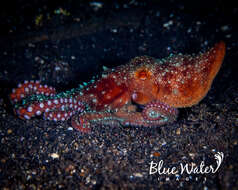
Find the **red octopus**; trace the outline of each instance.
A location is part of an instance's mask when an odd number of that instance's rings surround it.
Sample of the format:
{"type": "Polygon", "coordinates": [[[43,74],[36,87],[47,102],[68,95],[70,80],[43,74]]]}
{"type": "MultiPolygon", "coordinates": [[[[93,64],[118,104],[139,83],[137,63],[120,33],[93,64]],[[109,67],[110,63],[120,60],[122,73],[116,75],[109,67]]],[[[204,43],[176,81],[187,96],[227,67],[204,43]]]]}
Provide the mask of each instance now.
{"type": "Polygon", "coordinates": [[[207,93],[211,86],[212,82],[219,70],[225,54],[225,42],[219,42],[205,53],[201,53],[196,56],[184,55],[176,55],[160,60],[146,56],[137,57],[131,60],[128,64],[120,66],[114,69],[107,69],[98,80],[92,80],[88,83],[84,83],[77,88],[70,91],[60,93],[56,93],[55,89],[46,85],[42,85],[38,82],[30,81],[26,81],[13,90],[10,98],[15,105],[15,112],[23,119],[29,119],[37,115],[44,114],[44,118],[56,121],[65,121],[72,117],[71,122],[73,127],[83,132],[89,132],[92,125],[98,125],[149,126],[158,126],[173,122],[177,119],[178,112],[177,108],[185,107],[189,107],[198,103],[207,93]]]}

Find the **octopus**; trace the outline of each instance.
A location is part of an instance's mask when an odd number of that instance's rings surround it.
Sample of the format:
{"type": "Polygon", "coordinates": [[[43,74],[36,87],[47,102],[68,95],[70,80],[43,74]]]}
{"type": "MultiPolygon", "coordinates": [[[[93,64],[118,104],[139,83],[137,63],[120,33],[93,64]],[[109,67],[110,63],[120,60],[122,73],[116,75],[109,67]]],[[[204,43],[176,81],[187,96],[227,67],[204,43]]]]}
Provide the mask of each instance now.
{"type": "Polygon", "coordinates": [[[135,126],[152,127],[159,126],[175,122],[178,116],[178,108],[190,107],[198,103],[204,98],[211,87],[211,85],[221,66],[225,55],[225,43],[221,41],[205,52],[194,55],[172,55],[163,59],[158,59],[147,56],[136,57],[126,64],[112,69],[105,68],[100,77],[94,77],[88,83],[84,82],[77,87],[69,91],[57,93],[54,88],[46,85],[42,85],[39,81],[26,81],[19,84],[17,88],[13,89],[10,95],[10,99],[14,106],[14,112],[22,119],[28,120],[36,116],[42,115],[46,120],[61,121],[65,121],[71,119],[71,125],[76,129],[82,132],[90,132],[92,127],[100,125],[119,126],[135,126]]]}

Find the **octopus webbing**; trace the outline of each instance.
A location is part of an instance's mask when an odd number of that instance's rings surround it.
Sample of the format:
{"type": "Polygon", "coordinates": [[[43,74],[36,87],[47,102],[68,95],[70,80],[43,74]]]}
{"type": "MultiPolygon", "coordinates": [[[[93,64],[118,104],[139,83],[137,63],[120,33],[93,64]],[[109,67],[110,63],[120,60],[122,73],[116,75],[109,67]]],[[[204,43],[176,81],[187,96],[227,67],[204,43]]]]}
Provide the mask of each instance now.
{"type": "Polygon", "coordinates": [[[142,56],[134,58],[127,64],[111,69],[106,68],[102,75],[96,79],[94,78],[87,83],[82,83],[79,87],[66,92],[56,93],[55,89],[46,85],[42,85],[37,81],[25,81],[12,91],[10,98],[14,105],[15,112],[21,119],[30,119],[36,116],[43,115],[45,119],[56,121],[64,121],[71,118],[71,123],[74,128],[82,132],[90,132],[91,126],[100,125],[123,126],[144,126],[144,127],[164,125],[176,121],[178,114],[177,108],[189,107],[194,105],[201,101],[206,95],[214,79],[220,68],[224,58],[225,52],[225,42],[219,42],[212,48],[205,52],[195,56],[178,54],[170,56],[161,60],[146,56],[142,56]]]}

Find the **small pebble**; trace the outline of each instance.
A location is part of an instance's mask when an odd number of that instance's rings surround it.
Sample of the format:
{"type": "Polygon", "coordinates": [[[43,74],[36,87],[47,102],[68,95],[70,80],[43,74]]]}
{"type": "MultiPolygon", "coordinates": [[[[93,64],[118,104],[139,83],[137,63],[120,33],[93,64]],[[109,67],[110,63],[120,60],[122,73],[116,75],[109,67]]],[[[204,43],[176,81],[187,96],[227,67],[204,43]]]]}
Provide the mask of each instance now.
{"type": "Polygon", "coordinates": [[[189,155],[193,160],[195,156],[195,154],[193,153],[189,153],[189,155]]]}
{"type": "Polygon", "coordinates": [[[179,128],[176,130],[176,134],[179,135],[181,134],[181,129],[179,128]]]}
{"type": "Polygon", "coordinates": [[[140,173],[134,173],[133,175],[136,177],[140,177],[140,178],[144,176],[140,173]]]}
{"type": "Polygon", "coordinates": [[[58,159],[59,158],[59,154],[55,153],[52,153],[50,156],[54,159],[58,159]]]}
{"type": "Polygon", "coordinates": [[[169,21],[168,22],[163,24],[163,27],[168,28],[169,28],[169,26],[173,25],[173,21],[171,20],[169,21]]]}
{"type": "Polygon", "coordinates": [[[153,155],[154,157],[158,157],[162,155],[158,152],[154,152],[153,155]]]}
{"type": "Polygon", "coordinates": [[[116,33],[117,33],[117,29],[111,29],[111,32],[116,33]]]}
{"type": "Polygon", "coordinates": [[[12,129],[8,129],[7,132],[7,134],[11,134],[12,133],[12,129]]]}
{"type": "Polygon", "coordinates": [[[66,130],[72,131],[74,129],[72,127],[68,127],[68,129],[66,130]]]}
{"type": "Polygon", "coordinates": [[[225,25],[220,28],[222,29],[220,30],[225,31],[229,30],[229,26],[227,25],[225,25]]]}

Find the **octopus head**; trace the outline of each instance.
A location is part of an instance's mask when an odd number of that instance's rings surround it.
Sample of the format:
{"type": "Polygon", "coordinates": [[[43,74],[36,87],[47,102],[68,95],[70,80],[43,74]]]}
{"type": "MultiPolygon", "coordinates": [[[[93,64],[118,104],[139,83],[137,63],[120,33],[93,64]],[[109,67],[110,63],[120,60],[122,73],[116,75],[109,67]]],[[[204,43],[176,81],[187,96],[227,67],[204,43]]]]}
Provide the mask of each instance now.
{"type": "Polygon", "coordinates": [[[157,91],[158,89],[154,82],[154,75],[151,69],[148,65],[143,65],[135,70],[133,73],[132,88],[132,100],[137,103],[140,104],[144,105],[154,100],[155,100],[157,91]]]}

